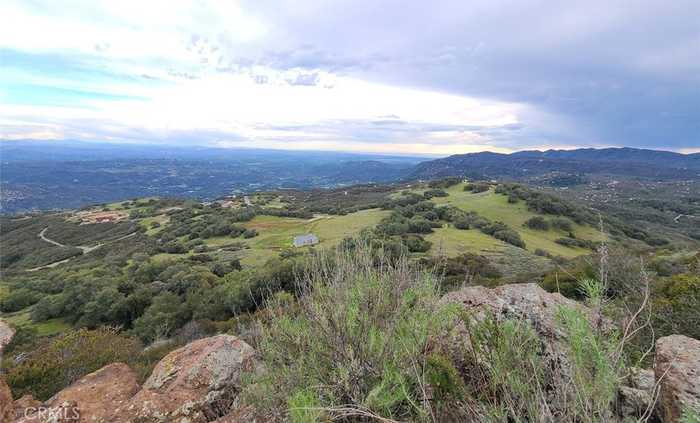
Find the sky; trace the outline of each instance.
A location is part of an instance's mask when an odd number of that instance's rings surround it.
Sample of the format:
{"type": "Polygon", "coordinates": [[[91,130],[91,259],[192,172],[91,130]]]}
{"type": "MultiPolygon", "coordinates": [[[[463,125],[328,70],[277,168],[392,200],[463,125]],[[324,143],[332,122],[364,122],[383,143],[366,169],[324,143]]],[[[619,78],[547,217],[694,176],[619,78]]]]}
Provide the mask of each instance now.
{"type": "Polygon", "coordinates": [[[352,151],[364,152],[442,155],[482,151],[507,152],[528,149],[623,146],[690,152],[700,152],[700,0],[572,0],[561,2],[530,0],[411,1],[407,0],[297,1],[167,0],[73,1],[1,0],[0,13],[0,140],[33,139],[352,151]]]}

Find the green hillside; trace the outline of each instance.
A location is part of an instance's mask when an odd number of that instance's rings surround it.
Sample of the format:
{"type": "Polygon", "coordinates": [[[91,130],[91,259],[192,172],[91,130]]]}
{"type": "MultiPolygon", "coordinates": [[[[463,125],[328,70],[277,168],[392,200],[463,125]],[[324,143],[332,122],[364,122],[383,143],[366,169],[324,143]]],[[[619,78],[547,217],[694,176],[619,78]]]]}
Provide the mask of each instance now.
{"type": "MultiPolygon", "coordinates": [[[[495,193],[493,189],[479,193],[473,193],[464,189],[465,184],[461,183],[445,190],[450,196],[433,198],[432,201],[438,204],[452,205],[466,211],[475,212],[493,221],[500,221],[517,231],[525,242],[528,251],[533,252],[538,249],[544,250],[554,255],[570,258],[590,253],[590,250],[577,247],[568,247],[558,244],[554,240],[568,236],[567,232],[551,228],[545,231],[531,229],[525,226],[525,222],[538,214],[529,210],[526,204],[522,200],[515,203],[509,203],[507,196],[495,193]]],[[[472,249],[479,251],[485,249],[497,248],[497,246],[484,241],[481,237],[471,234],[467,235],[453,234],[458,229],[448,228],[445,232],[444,238],[449,246],[461,238],[465,238],[464,245],[473,242],[472,249]]],[[[593,241],[602,240],[599,230],[590,226],[577,224],[572,222],[573,232],[577,238],[593,241]]],[[[431,240],[440,239],[434,235],[431,240]]]]}

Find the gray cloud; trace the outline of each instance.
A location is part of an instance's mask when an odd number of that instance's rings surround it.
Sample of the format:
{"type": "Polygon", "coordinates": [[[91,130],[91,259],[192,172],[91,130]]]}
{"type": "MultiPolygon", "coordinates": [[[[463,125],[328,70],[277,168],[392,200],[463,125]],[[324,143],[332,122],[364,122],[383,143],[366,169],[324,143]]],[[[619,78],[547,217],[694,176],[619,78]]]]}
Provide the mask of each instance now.
{"type": "Polygon", "coordinates": [[[293,77],[287,78],[287,82],[291,85],[306,86],[313,86],[317,85],[320,81],[320,75],[316,72],[309,72],[307,73],[303,72],[297,74],[293,77]]]}
{"type": "Polygon", "coordinates": [[[236,48],[236,60],[262,64],[280,69],[324,70],[390,84],[431,89],[443,92],[530,104],[540,112],[539,116],[528,116],[512,146],[550,142],[562,144],[606,144],[664,148],[700,147],[700,1],[621,0],[617,2],[583,0],[555,3],[543,0],[513,2],[485,0],[467,2],[352,1],[319,4],[257,0],[246,2],[244,8],[261,17],[272,29],[260,46],[249,46],[246,52],[236,48]]]}

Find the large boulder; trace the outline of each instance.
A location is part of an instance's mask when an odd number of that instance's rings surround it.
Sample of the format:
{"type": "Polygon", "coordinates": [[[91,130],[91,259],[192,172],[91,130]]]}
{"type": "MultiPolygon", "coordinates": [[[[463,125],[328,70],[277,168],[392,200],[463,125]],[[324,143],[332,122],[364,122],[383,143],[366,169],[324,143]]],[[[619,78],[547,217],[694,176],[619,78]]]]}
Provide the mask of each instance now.
{"type": "Polygon", "coordinates": [[[14,401],[14,411],[15,419],[19,420],[24,417],[34,413],[42,404],[41,402],[37,400],[30,394],[26,394],[14,401]]]}
{"type": "Polygon", "coordinates": [[[140,391],[126,404],[117,408],[114,415],[117,421],[162,422],[181,422],[194,423],[211,421],[226,415],[237,406],[237,396],[240,390],[240,380],[242,372],[254,367],[254,350],[246,343],[231,335],[219,335],[212,337],[198,340],[170,353],[158,363],[140,391]]]}
{"type": "Polygon", "coordinates": [[[619,389],[617,401],[617,410],[619,415],[624,418],[635,421],[653,412],[654,408],[654,398],[655,378],[654,371],[636,368],[631,368],[629,374],[623,382],[624,384],[619,389]]]}
{"type": "Polygon", "coordinates": [[[0,423],[4,423],[12,421],[14,417],[14,410],[12,394],[9,388],[4,379],[0,377],[0,423]]]}
{"type": "Polygon", "coordinates": [[[83,377],[59,392],[41,406],[42,410],[32,414],[25,413],[26,416],[19,419],[20,422],[76,421],[97,423],[122,420],[113,416],[114,409],[128,402],[139,390],[136,374],[124,363],[113,363],[83,377]],[[59,416],[58,421],[55,416],[59,416]]]}
{"type": "Polygon", "coordinates": [[[492,315],[498,319],[504,319],[511,318],[528,321],[537,333],[546,340],[554,341],[563,339],[565,335],[562,331],[558,316],[560,307],[567,307],[581,311],[588,319],[590,323],[596,326],[602,326],[607,330],[611,328],[610,322],[604,319],[580,303],[569,299],[557,293],[548,293],[535,283],[503,285],[495,288],[488,288],[480,286],[467,287],[447,294],[440,300],[442,304],[459,304],[476,318],[481,319],[488,315],[492,315]]]}
{"type": "Polygon", "coordinates": [[[683,412],[693,410],[700,416],[700,341],[695,339],[680,335],[671,335],[657,340],[654,367],[655,377],[660,386],[659,399],[659,410],[664,422],[679,422],[683,412]]]}
{"type": "MultiPolygon", "coordinates": [[[[582,304],[566,298],[558,293],[549,293],[536,284],[511,284],[493,288],[478,286],[468,287],[446,294],[440,301],[443,305],[458,304],[473,320],[480,321],[490,316],[500,322],[510,319],[528,322],[536,333],[539,341],[539,359],[543,364],[545,382],[543,384],[547,402],[552,416],[547,417],[557,420],[557,416],[565,410],[572,394],[563,392],[559,386],[560,381],[570,378],[572,369],[569,360],[567,334],[562,328],[560,310],[565,308],[578,310],[594,326],[606,332],[614,328],[610,322],[582,304]]],[[[461,322],[455,332],[455,336],[451,343],[452,355],[466,367],[473,365],[474,361],[469,354],[471,338],[470,331],[461,322]]],[[[477,357],[477,364],[483,359],[477,357]]]]}

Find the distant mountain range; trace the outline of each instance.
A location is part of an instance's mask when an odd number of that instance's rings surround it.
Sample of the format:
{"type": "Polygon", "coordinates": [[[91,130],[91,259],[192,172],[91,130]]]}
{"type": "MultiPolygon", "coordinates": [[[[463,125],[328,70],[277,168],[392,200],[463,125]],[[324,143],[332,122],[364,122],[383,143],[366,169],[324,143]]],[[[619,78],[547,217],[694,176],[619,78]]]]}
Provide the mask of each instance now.
{"type": "Polygon", "coordinates": [[[88,204],[108,202],[143,196],[162,196],[209,199],[229,194],[260,190],[326,188],[366,183],[384,183],[455,176],[482,179],[501,179],[563,186],[582,183],[593,175],[664,180],[700,180],[700,154],[687,155],[664,151],[623,148],[531,151],[503,154],[487,152],[456,155],[434,160],[419,157],[389,156],[333,152],[211,148],[203,147],[70,142],[22,141],[0,141],[0,212],[12,213],[36,209],[73,208],[88,204]]]}
{"type": "Polygon", "coordinates": [[[335,152],[266,150],[260,149],[232,149],[183,146],[119,144],[74,142],[12,141],[0,143],[0,212],[13,213],[36,209],[75,208],[88,204],[103,203],[138,197],[151,196],[210,199],[226,195],[262,190],[326,188],[365,183],[386,183],[401,180],[424,158],[335,152]]]}
{"type": "Polygon", "coordinates": [[[455,155],[440,159],[419,163],[410,173],[410,178],[421,179],[429,179],[450,176],[460,176],[483,179],[508,179],[523,180],[553,173],[585,175],[603,175],[661,179],[700,179],[700,154],[683,154],[665,151],[629,148],[611,148],[599,149],[585,148],[571,150],[524,151],[508,154],[486,152],[455,155]]]}

